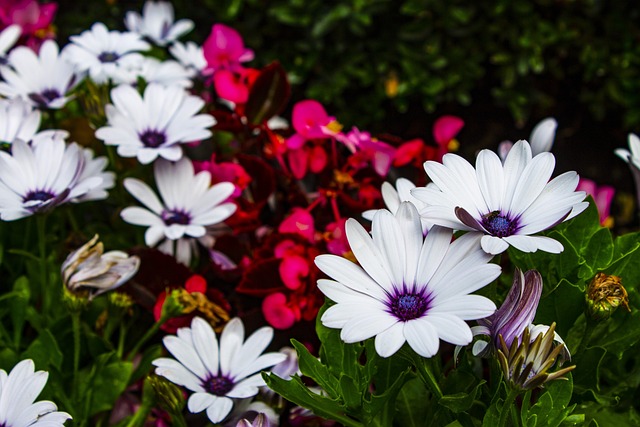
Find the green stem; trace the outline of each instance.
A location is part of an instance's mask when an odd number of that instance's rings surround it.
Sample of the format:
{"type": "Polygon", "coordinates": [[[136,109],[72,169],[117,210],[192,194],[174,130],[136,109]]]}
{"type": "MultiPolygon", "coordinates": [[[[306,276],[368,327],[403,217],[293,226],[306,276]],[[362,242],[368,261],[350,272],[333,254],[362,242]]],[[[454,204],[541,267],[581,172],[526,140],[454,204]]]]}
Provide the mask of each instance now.
{"type": "Polygon", "coordinates": [[[444,396],[437,381],[432,371],[431,366],[431,359],[427,359],[420,357],[416,355],[415,361],[418,374],[424,383],[431,391],[433,395],[437,397],[438,400],[444,396]]]}
{"type": "Polygon", "coordinates": [[[152,409],[150,405],[143,400],[142,404],[137,410],[134,415],[129,421],[126,425],[126,427],[139,427],[143,426],[148,416],[152,409]]]}
{"type": "Polygon", "coordinates": [[[73,389],[77,396],[78,388],[78,379],[79,367],[81,339],[80,334],[80,312],[76,310],[71,311],[72,322],[72,326],[74,346],[73,361],[73,389]]]}
{"type": "Polygon", "coordinates": [[[510,388],[501,410],[499,422],[497,427],[506,427],[508,418],[511,413],[511,409],[520,391],[514,388],[510,388]]]}
{"type": "Polygon", "coordinates": [[[589,344],[596,325],[598,323],[587,314],[585,314],[586,319],[586,323],[584,332],[579,345],[577,349],[573,354],[579,354],[586,350],[588,344],[589,344]]]}
{"type": "Polygon", "coordinates": [[[49,313],[49,309],[51,304],[48,276],[46,244],[46,215],[37,215],[36,217],[39,251],[40,258],[41,286],[42,308],[43,313],[46,317],[49,313]]]}
{"type": "Polygon", "coordinates": [[[172,413],[171,416],[172,426],[175,427],[187,427],[186,421],[185,421],[183,416],[179,413],[172,413]]]}
{"type": "Polygon", "coordinates": [[[157,333],[162,325],[167,319],[163,320],[162,317],[158,322],[154,323],[151,328],[147,330],[143,337],[138,341],[130,352],[127,358],[128,361],[131,361],[139,351],[142,346],[153,336],[157,333]]]}

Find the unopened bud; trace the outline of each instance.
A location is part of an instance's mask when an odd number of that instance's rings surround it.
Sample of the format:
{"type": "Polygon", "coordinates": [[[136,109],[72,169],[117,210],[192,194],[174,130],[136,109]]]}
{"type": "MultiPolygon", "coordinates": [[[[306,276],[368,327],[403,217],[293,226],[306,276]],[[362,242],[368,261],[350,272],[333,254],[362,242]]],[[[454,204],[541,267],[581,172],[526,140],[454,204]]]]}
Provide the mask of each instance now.
{"type": "Polygon", "coordinates": [[[628,302],[628,294],[621,282],[621,277],[599,273],[592,279],[587,289],[586,294],[587,314],[596,320],[607,320],[621,304],[629,311],[631,311],[628,302]]]}

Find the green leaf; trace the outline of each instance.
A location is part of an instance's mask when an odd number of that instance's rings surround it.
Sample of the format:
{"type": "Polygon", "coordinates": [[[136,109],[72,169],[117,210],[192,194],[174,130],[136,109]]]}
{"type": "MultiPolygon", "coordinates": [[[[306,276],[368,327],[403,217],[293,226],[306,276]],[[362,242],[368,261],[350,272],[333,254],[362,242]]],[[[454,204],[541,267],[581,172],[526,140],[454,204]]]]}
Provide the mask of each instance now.
{"type": "Polygon", "coordinates": [[[275,375],[263,372],[262,376],[268,387],[286,399],[295,404],[311,410],[320,417],[337,421],[345,426],[352,427],[363,426],[359,422],[350,418],[345,414],[344,407],[339,404],[333,399],[314,393],[304,384],[299,376],[294,376],[289,380],[285,380],[275,375]]]}
{"type": "Polygon", "coordinates": [[[485,383],[484,379],[479,381],[475,375],[462,369],[455,369],[447,377],[443,389],[444,396],[439,400],[439,404],[446,407],[456,414],[467,411],[471,408],[475,400],[479,395],[481,388],[485,383]]]}
{"type": "Polygon", "coordinates": [[[429,408],[427,403],[429,400],[429,393],[425,385],[420,379],[416,377],[406,382],[399,393],[396,402],[396,415],[397,425],[409,427],[421,427],[425,425],[429,408]]]}
{"type": "Polygon", "coordinates": [[[549,325],[555,321],[557,324],[556,331],[563,337],[567,336],[569,330],[584,311],[584,293],[576,286],[566,280],[562,279],[553,291],[543,296],[540,301],[534,322],[537,324],[545,324],[549,325]]]}
{"type": "Polygon", "coordinates": [[[133,363],[121,360],[116,357],[115,352],[101,354],[95,361],[85,383],[81,385],[83,400],[89,403],[89,408],[85,416],[89,417],[97,413],[111,409],[116,401],[125,390],[129,382],[133,368],[133,363]]]}
{"type": "Polygon", "coordinates": [[[537,416],[537,426],[558,427],[563,421],[573,410],[576,405],[568,406],[572,396],[573,386],[571,374],[567,374],[567,380],[556,380],[544,386],[546,391],[538,398],[536,403],[529,409],[527,418],[537,416]]]}
{"type": "Polygon", "coordinates": [[[24,276],[21,276],[14,282],[13,289],[14,296],[9,305],[12,322],[13,323],[14,341],[16,348],[20,348],[20,343],[23,333],[23,329],[27,314],[27,309],[31,295],[30,285],[28,278],[24,276]]]}
{"type": "Polygon", "coordinates": [[[589,240],[582,254],[585,262],[580,268],[578,273],[579,277],[589,281],[597,272],[605,269],[612,261],[614,252],[613,239],[609,230],[603,227],[594,233],[589,240]]]}
{"type": "Polygon", "coordinates": [[[339,398],[340,394],[339,384],[337,387],[337,379],[322,362],[312,355],[309,352],[305,346],[296,340],[292,339],[291,341],[298,354],[298,361],[300,370],[302,374],[314,380],[322,389],[326,391],[331,398],[335,399],[339,398]]]}
{"type": "Polygon", "coordinates": [[[599,391],[599,373],[600,365],[606,353],[606,350],[600,347],[591,347],[576,355],[572,360],[572,364],[576,364],[576,367],[572,373],[572,377],[575,390],[578,393],[583,393],[591,390],[595,392],[599,391]]]}
{"type": "Polygon", "coordinates": [[[46,370],[50,366],[60,369],[63,358],[63,354],[58,345],[55,336],[47,329],[43,329],[38,336],[23,353],[21,356],[22,359],[32,358],[37,368],[46,370]]]}

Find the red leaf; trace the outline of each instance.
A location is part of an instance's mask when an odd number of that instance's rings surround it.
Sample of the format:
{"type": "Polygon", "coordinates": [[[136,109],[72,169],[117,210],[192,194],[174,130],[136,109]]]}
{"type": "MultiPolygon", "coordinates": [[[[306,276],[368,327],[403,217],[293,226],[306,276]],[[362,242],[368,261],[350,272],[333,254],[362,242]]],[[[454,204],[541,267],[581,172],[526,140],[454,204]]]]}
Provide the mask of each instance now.
{"type": "Polygon", "coordinates": [[[245,114],[250,123],[257,124],[264,122],[282,112],[286,106],[291,92],[286,73],[283,67],[276,60],[263,69],[251,87],[248,99],[245,108],[245,114]]]}

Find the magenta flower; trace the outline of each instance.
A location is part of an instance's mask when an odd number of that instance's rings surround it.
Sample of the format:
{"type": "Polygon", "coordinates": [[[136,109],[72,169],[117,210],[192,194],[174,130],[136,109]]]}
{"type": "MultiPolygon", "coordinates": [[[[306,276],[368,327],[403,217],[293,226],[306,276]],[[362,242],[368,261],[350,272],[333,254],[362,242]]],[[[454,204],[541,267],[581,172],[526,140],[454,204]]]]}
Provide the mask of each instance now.
{"type": "Polygon", "coordinates": [[[248,186],[252,179],[250,175],[246,171],[240,164],[231,162],[216,162],[215,153],[209,161],[193,161],[195,173],[197,173],[204,170],[209,172],[211,176],[211,185],[221,182],[230,182],[234,184],[235,188],[230,198],[238,198],[244,190],[248,186]]]}
{"type": "Polygon", "coordinates": [[[594,200],[599,213],[600,220],[600,224],[607,227],[611,227],[613,224],[613,220],[610,214],[610,207],[615,194],[615,187],[604,185],[599,186],[593,181],[588,179],[580,178],[576,191],[583,191],[592,196],[594,200]]]}
{"type": "Polygon", "coordinates": [[[314,243],[315,239],[315,228],[313,216],[306,210],[295,206],[292,210],[292,214],[282,221],[278,228],[278,233],[292,233],[297,234],[307,239],[310,243],[314,243]]]}
{"type": "Polygon", "coordinates": [[[53,38],[54,34],[51,25],[58,7],[58,3],[52,2],[41,4],[36,0],[0,0],[0,22],[3,28],[13,24],[19,25],[22,31],[22,35],[26,37],[28,46],[34,48],[39,47],[41,41],[45,39],[53,38]]]}
{"type": "Polygon", "coordinates": [[[392,146],[375,138],[372,138],[370,133],[365,131],[361,131],[354,126],[351,131],[346,134],[340,134],[335,137],[345,144],[354,154],[348,160],[352,163],[361,163],[353,165],[358,169],[369,162],[378,175],[382,176],[386,176],[392,164],[395,155],[396,149],[392,146]]]}
{"type": "Polygon", "coordinates": [[[235,70],[241,67],[239,63],[250,61],[254,58],[254,54],[253,50],[245,48],[243,40],[239,33],[234,29],[222,24],[214,24],[210,34],[203,45],[203,53],[208,65],[207,69],[215,72],[221,69],[235,70]]]}
{"type": "Polygon", "coordinates": [[[457,142],[455,138],[464,125],[464,121],[458,117],[449,115],[445,115],[437,119],[434,124],[432,129],[435,142],[436,142],[439,148],[439,155],[440,157],[450,151],[454,151],[457,146],[457,142]]]}
{"type": "Polygon", "coordinates": [[[286,144],[289,149],[298,149],[302,147],[306,141],[316,139],[324,139],[337,136],[342,126],[336,121],[335,117],[329,116],[324,108],[318,101],[312,100],[303,100],[294,105],[292,115],[292,123],[296,133],[286,140],[286,144]]]}

